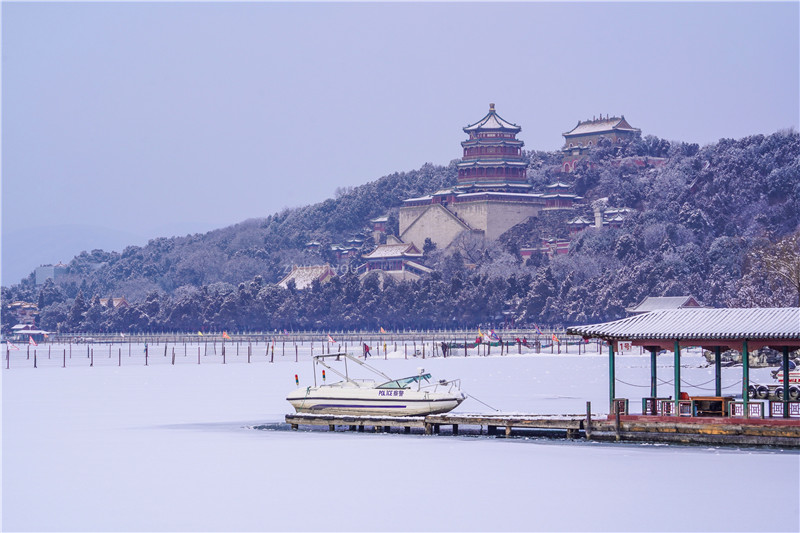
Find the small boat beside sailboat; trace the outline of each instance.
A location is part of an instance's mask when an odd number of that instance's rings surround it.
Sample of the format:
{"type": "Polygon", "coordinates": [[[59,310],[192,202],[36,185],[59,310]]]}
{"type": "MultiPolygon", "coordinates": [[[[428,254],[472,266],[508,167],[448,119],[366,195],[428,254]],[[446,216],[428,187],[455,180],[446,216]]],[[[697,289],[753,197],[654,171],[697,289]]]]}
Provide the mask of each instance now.
{"type": "Polygon", "coordinates": [[[460,379],[432,381],[431,375],[420,368],[416,375],[394,379],[350,354],[340,353],[313,356],[314,376],[314,386],[300,387],[286,397],[298,413],[308,413],[365,416],[418,416],[448,412],[457,407],[466,397],[460,389],[460,379]],[[354,379],[349,376],[348,363],[357,365],[382,379],[354,379]],[[343,379],[332,384],[325,384],[325,368],[343,379]],[[317,366],[322,366],[323,384],[317,385],[317,366]],[[333,358],[343,362],[342,372],[331,364],[333,358]]]}

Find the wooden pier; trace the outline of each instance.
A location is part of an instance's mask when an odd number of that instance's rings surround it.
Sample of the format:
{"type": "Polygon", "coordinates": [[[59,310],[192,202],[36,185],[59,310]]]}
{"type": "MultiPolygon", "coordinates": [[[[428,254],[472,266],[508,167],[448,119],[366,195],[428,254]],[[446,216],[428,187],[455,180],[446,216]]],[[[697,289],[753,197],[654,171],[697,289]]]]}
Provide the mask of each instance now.
{"type": "Polygon", "coordinates": [[[594,419],[591,414],[551,416],[544,415],[508,414],[485,415],[481,414],[446,414],[410,417],[388,417],[303,414],[286,414],[285,421],[296,431],[301,425],[327,426],[330,431],[343,427],[352,431],[364,432],[367,427],[373,432],[389,432],[396,430],[408,434],[415,428],[427,435],[440,434],[443,427],[450,428],[449,434],[458,435],[464,428],[471,428],[471,434],[484,434],[509,437],[515,434],[604,441],[620,441],[751,446],[770,446],[800,448],[800,419],[753,419],[724,417],[690,417],[635,415],[612,415],[594,419]]]}

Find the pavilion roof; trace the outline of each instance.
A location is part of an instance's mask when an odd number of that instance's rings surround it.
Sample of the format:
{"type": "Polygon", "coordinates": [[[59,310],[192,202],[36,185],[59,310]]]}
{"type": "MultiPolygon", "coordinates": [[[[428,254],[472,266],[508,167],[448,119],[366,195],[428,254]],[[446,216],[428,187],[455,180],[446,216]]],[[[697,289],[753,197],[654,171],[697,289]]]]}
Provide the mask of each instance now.
{"type": "Polygon", "coordinates": [[[314,280],[319,280],[323,282],[336,275],[335,271],[327,264],[322,265],[302,266],[293,266],[292,271],[285,277],[276,284],[284,288],[288,288],[288,284],[290,280],[295,280],[295,286],[298,290],[307,288],[311,286],[314,280]]]}
{"type": "MultiPolygon", "coordinates": [[[[694,308],[703,307],[693,296],[686,296],[656,297],[648,296],[635,306],[625,309],[630,313],[639,313],[650,312],[655,310],[676,309],[686,308],[690,307],[694,308]]],[[[606,221],[614,221],[615,217],[607,217],[606,221]]]]}
{"type": "Polygon", "coordinates": [[[755,339],[796,340],[800,341],[800,308],[725,308],[721,309],[701,308],[686,308],[682,309],[658,310],[615,321],[591,325],[568,327],[566,333],[610,340],[692,340],[698,339],[735,340],[755,339]]]}
{"type": "Polygon", "coordinates": [[[363,256],[366,259],[382,259],[408,257],[421,257],[422,253],[411,243],[404,243],[400,244],[386,244],[377,246],[373,251],[368,254],[363,256]]]}
{"type": "Polygon", "coordinates": [[[610,117],[580,122],[571,130],[562,134],[565,136],[582,135],[615,131],[619,131],[640,132],[641,130],[637,128],[633,128],[623,117],[610,117]]]}
{"type": "Polygon", "coordinates": [[[489,112],[482,119],[475,123],[467,126],[462,129],[466,132],[490,129],[507,129],[517,132],[521,131],[521,127],[515,124],[509,122],[501,118],[496,112],[493,103],[491,103],[489,112]]]}

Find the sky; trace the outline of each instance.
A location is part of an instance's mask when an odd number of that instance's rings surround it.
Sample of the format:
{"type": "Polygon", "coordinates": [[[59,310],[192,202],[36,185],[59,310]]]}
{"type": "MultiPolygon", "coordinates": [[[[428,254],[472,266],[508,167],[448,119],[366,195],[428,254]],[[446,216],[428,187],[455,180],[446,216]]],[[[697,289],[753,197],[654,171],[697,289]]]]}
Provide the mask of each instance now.
{"type": "Polygon", "coordinates": [[[461,156],[462,127],[483,118],[492,102],[502,117],[521,126],[526,150],[557,150],[576,122],[604,114],[621,115],[646,135],[701,144],[798,127],[800,83],[800,3],[638,3],[480,3],[312,3],[2,2],[2,285],[13,285],[39,265],[67,261],[84,249],[120,250],[158,237],[203,232],[333,197],[339,187],[357,186],[395,172],[417,169],[427,162],[444,165],[461,156]]]}

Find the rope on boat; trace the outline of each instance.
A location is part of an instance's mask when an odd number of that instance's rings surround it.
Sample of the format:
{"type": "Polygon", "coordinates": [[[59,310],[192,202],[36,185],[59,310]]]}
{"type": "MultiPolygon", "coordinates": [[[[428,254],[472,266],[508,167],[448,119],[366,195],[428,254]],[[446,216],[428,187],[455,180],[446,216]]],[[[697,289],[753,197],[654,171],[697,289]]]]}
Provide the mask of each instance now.
{"type": "Polygon", "coordinates": [[[497,409],[489,405],[470,394],[466,393],[465,394],[465,395],[473,399],[495,411],[499,412],[499,409],[497,409]]]}

